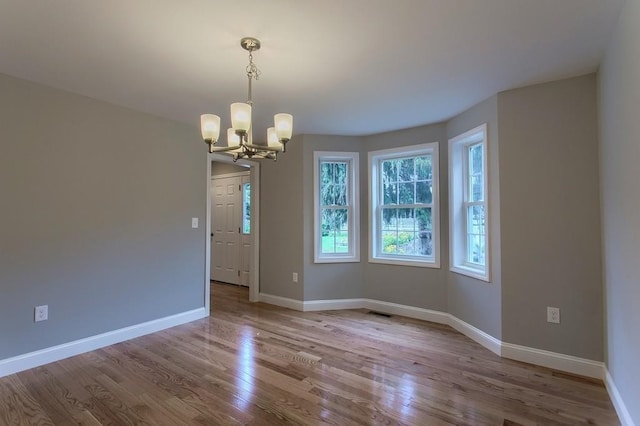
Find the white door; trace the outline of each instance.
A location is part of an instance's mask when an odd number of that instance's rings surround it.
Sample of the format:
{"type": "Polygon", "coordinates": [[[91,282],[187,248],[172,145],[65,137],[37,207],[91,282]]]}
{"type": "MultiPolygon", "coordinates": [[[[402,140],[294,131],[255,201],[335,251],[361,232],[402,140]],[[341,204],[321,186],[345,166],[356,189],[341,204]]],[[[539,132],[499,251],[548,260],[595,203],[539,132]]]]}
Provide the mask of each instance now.
{"type": "Polygon", "coordinates": [[[240,279],[240,285],[246,286],[250,286],[250,273],[252,249],[252,243],[251,198],[251,191],[250,176],[242,176],[242,193],[241,232],[241,256],[240,279]]]}
{"type": "Polygon", "coordinates": [[[241,248],[241,231],[240,227],[242,207],[241,188],[241,176],[235,177],[213,178],[211,188],[212,235],[211,254],[211,279],[218,281],[235,284],[240,284],[241,248]]]}

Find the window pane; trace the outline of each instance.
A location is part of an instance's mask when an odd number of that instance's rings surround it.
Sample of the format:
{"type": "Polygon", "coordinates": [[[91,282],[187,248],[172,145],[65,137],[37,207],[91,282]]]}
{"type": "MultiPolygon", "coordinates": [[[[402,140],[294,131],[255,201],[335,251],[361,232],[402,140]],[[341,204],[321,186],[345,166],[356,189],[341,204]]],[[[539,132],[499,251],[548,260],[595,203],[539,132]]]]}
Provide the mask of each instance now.
{"type": "Polygon", "coordinates": [[[470,201],[474,202],[475,201],[483,201],[484,198],[483,193],[484,188],[483,187],[483,178],[481,174],[479,175],[470,175],[470,201]]]}
{"type": "Polygon", "coordinates": [[[397,213],[398,209],[394,208],[382,208],[382,230],[397,230],[398,224],[397,219],[398,215],[397,213]]]}
{"type": "Polygon", "coordinates": [[[251,232],[250,225],[251,210],[250,205],[250,201],[251,199],[250,194],[251,192],[250,187],[250,183],[244,183],[243,186],[243,233],[248,234],[251,232]]]}
{"type": "Polygon", "coordinates": [[[383,205],[398,204],[398,189],[397,184],[393,183],[385,183],[383,186],[383,205]]]}
{"type": "Polygon", "coordinates": [[[332,230],[347,230],[348,214],[347,209],[322,209],[322,225],[323,229],[332,230]]]}
{"type": "Polygon", "coordinates": [[[432,215],[431,208],[415,208],[416,224],[416,230],[421,231],[432,231],[432,215]]]}
{"type": "Polygon", "coordinates": [[[470,155],[471,173],[474,174],[478,173],[482,173],[483,165],[483,153],[482,144],[477,144],[470,147],[470,155]]]}
{"type": "Polygon", "coordinates": [[[432,179],[432,175],[431,156],[423,156],[415,158],[416,176],[418,180],[428,180],[432,179]]]}
{"type": "Polygon", "coordinates": [[[334,163],[334,183],[341,185],[346,185],[347,181],[347,163],[343,162],[336,162],[338,163],[334,163]]]}
{"type": "Polygon", "coordinates": [[[382,252],[388,254],[393,254],[397,253],[397,247],[398,239],[396,231],[382,231],[382,252]]]}
{"type": "Polygon", "coordinates": [[[382,179],[383,183],[392,183],[398,181],[398,160],[387,160],[382,162],[382,168],[383,172],[382,175],[382,179]]]}
{"type": "Polygon", "coordinates": [[[382,208],[382,245],[380,249],[383,254],[422,256],[433,256],[432,208],[382,208]]]}
{"type": "Polygon", "coordinates": [[[321,181],[324,183],[332,183],[333,181],[333,163],[327,162],[321,162],[321,181]]]}
{"type": "Polygon", "coordinates": [[[325,183],[321,188],[321,205],[333,205],[334,203],[333,185],[328,183],[325,183]]]}
{"type": "Polygon", "coordinates": [[[469,147],[468,153],[469,155],[468,162],[469,166],[468,175],[469,180],[468,185],[469,185],[468,192],[469,201],[481,201],[484,199],[483,176],[483,148],[482,144],[477,144],[469,147]]]}
{"type": "Polygon", "coordinates": [[[415,183],[401,183],[398,185],[399,189],[399,204],[414,204],[415,200],[414,190],[415,190],[415,183]]]}
{"type": "Polygon", "coordinates": [[[484,206],[468,206],[467,211],[467,262],[480,265],[485,265],[485,240],[485,221],[484,206]]]}
{"type": "Polygon", "coordinates": [[[321,215],[322,215],[321,231],[322,239],[322,245],[321,252],[325,254],[329,253],[346,253],[349,251],[348,226],[348,209],[322,209],[321,215]]]}
{"type": "Polygon", "coordinates": [[[416,182],[416,203],[424,203],[428,204],[432,203],[431,181],[426,181],[422,182],[416,182]]]}
{"type": "Polygon", "coordinates": [[[484,216],[484,206],[480,205],[476,205],[472,206],[467,206],[467,232],[475,234],[484,234],[485,219],[484,216]]]}
{"type": "Polygon", "coordinates": [[[467,246],[468,252],[467,254],[469,263],[485,266],[485,238],[483,235],[479,235],[469,234],[467,246]]]}
{"type": "Polygon", "coordinates": [[[404,159],[400,160],[400,166],[399,173],[400,177],[399,181],[404,182],[410,182],[415,180],[414,158],[404,159]]]}
{"type": "Polygon", "coordinates": [[[414,208],[402,208],[398,210],[398,229],[406,231],[414,231],[416,228],[415,223],[414,212],[414,208]]]}
{"type": "Polygon", "coordinates": [[[417,250],[416,254],[424,256],[431,256],[433,253],[433,249],[432,232],[427,231],[423,231],[418,233],[418,238],[416,242],[416,250],[417,250]]]}
{"type": "Polygon", "coordinates": [[[320,205],[334,205],[333,184],[332,186],[333,178],[333,163],[326,162],[322,162],[321,165],[320,192],[320,205]]]}
{"type": "Polygon", "coordinates": [[[347,186],[342,184],[337,184],[333,186],[333,190],[335,205],[344,206],[348,205],[347,204],[347,186]]]}
{"type": "Polygon", "coordinates": [[[320,187],[321,205],[326,206],[336,205],[343,206],[347,206],[348,168],[348,162],[321,162],[321,172],[320,187]]]}

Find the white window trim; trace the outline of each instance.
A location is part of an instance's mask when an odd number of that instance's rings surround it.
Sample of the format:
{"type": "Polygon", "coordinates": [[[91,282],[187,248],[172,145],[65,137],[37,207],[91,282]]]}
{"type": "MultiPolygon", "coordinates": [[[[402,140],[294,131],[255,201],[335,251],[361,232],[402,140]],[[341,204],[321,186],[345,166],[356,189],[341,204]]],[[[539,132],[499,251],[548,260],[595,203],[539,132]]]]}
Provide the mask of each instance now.
{"type": "Polygon", "coordinates": [[[369,230],[369,262],[374,263],[431,268],[440,268],[440,211],[439,188],[439,146],[437,142],[373,151],[368,153],[369,175],[369,230]],[[423,154],[432,155],[432,198],[433,248],[434,252],[433,259],[427,260],[417,257],[385,255],[377,253],[377,247],[380,236],[380,227],[378,223],[378,209],[380,193],[376,190],[379,174],[378,165],[380,160],[411,156],[416,156],[423,154]]]}
{"type": "Polygon", "coordinates": [[[488,183],[489,179],[488,158],[487,127],[486,123],[449,140],[449,203],[450,271],[488,282],[491,278],[491,263],[490,218],[489,201],[490,197],[488,183]],[[483,181],[485,220],[485,263],[484,267],[466,262],[466,226],[465,217],[462,213],[462,207],[465,203],[465,192],[466,185],[464,181],[468,172],[467,159],[465,155],[467,146],[482,143],[483,149],[483,165],[484,177],[483,181]]]}
{"type": "Polygon", "coordinates": [[[314,263],[337,263],[360,262],[360,214],[359,203],[360,199],[359,192],[359,152],[341,152],[315,151],[314,157],[314,263]],[[321,215],[319,186],[320,182],[320,161],[347,161],[349,164],[349,179],[347,191],[349,209],[348,213],[349,244],[350,252],[342,254],[338,253],[333,254],[323,254],[321,248],[322,244],[321,225],[321,215]]]}

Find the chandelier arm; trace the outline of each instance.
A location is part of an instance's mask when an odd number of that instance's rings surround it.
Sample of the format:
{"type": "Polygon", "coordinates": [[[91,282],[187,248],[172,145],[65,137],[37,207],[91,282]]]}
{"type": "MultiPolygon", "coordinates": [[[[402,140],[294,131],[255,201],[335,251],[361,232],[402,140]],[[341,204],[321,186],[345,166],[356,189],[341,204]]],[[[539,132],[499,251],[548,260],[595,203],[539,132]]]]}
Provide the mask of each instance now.
{"type": "Polygon", "coordinates": [[[283,149],[278,147],[279,148],[265,146],[263,145],[258,145],[245,143],[244,145],[248,148],[258,152],[262,151],[267,152],[279,152],[283,151],[283,149]]]}
{"type": "Polygon", "coordinates": [[[209,152],[211,153],[218,152],[224,152],[233,150],[238,148],[237,146],[225,147],[217,147],[212,145],[214,144],[210,144],[209,148],[209,152]]]}

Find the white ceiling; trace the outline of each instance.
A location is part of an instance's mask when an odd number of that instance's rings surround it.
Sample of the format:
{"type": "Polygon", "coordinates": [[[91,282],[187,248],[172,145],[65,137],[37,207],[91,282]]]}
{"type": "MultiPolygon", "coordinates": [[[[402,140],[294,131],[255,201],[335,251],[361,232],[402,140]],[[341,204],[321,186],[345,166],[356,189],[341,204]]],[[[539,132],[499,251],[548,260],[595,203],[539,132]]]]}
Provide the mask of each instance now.
{"type": "Polygon", "coordinates": [[[266,128],[274,112],[293,112],[295,133],[364,135],[440,121],[453,116],[498,91],[595,71],[624,0],[251,0],[237,1],[203,0],[0,0],[0,72],[198,126],[201,112],[217,113],[229,125],[229,103],[246,100],[246,53],[238,43],[243,35],[260,38],[264,47],[253,55],[263,75],[254,85],[254,128],[266,128]]]}

